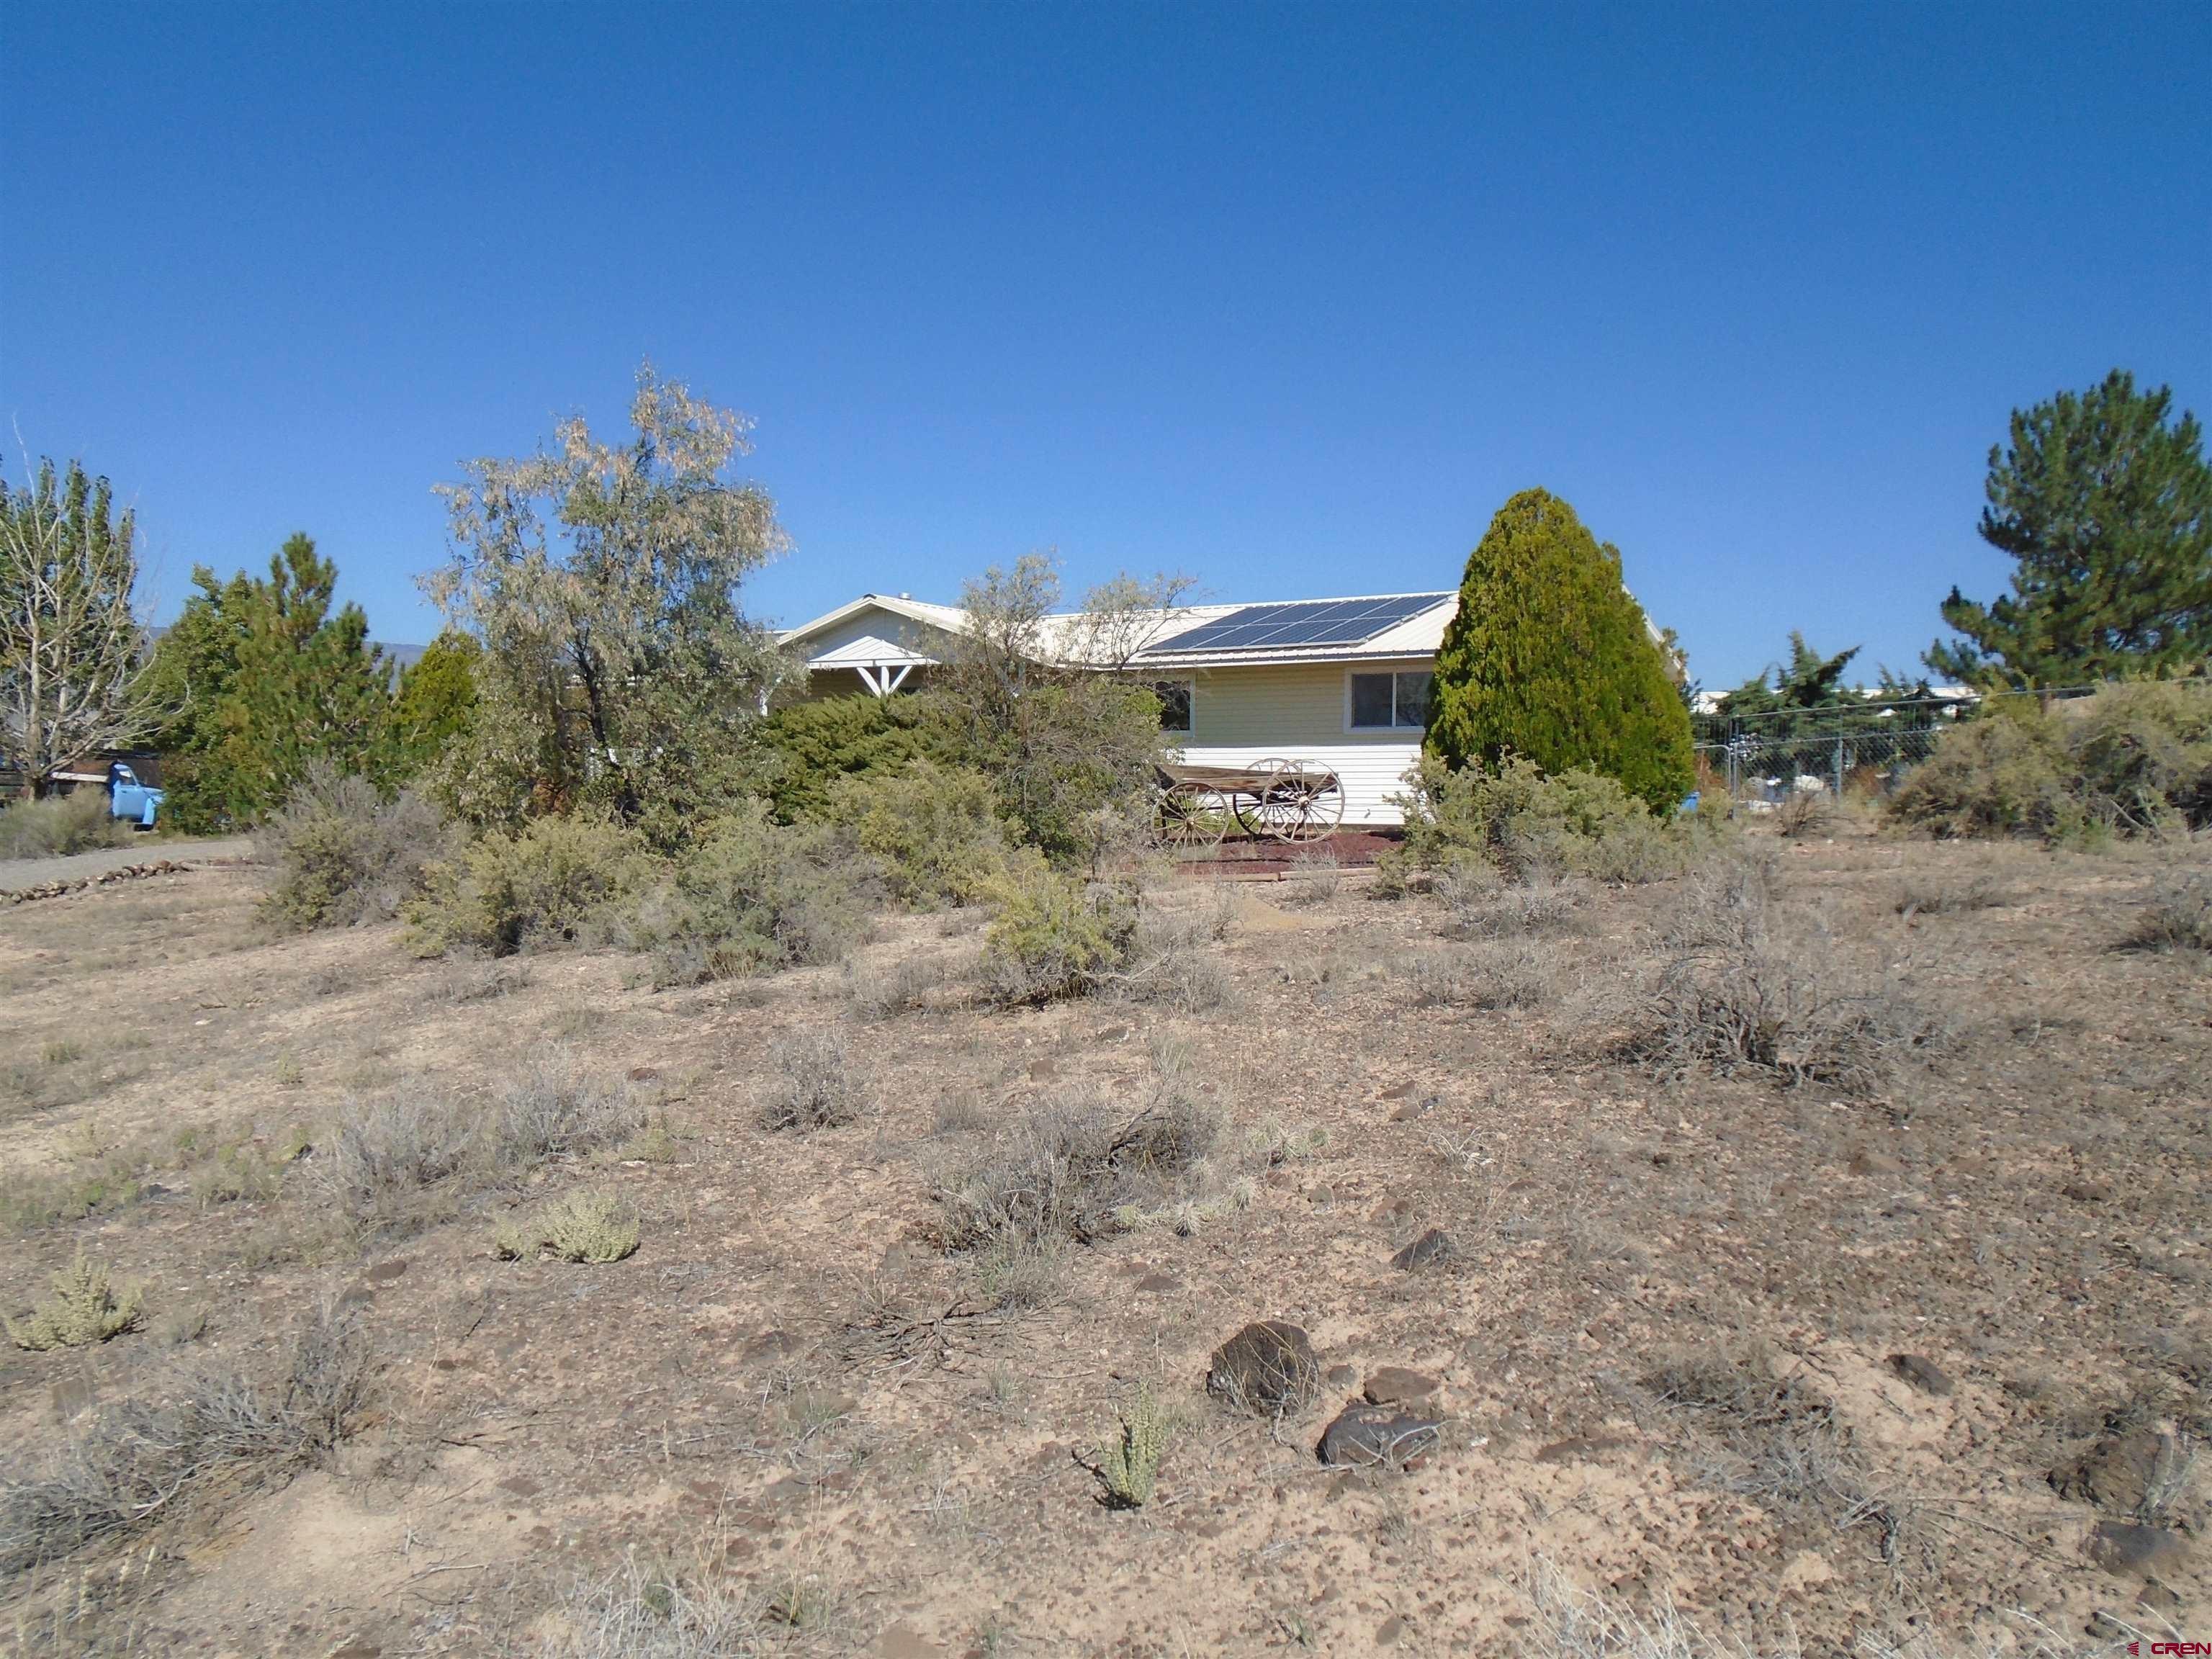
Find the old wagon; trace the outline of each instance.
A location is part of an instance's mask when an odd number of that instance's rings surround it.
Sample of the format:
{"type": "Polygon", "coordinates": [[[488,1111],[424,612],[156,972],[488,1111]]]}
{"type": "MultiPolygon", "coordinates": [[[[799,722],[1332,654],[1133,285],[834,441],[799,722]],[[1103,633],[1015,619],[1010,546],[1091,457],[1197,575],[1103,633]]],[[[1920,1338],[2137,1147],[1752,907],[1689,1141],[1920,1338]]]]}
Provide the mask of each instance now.
{"type": "Polygon", "coordinates": [[[1162,840],[1171,848],[1201,848],[1218,845],[1232,827],[1255,837],[1285,842],[1314,841],[1334,832],[1342,820],[1346,792],[1336,771],[1312,762],[1269,757],[1248,767],[1197,766],[1177,763],[1160,765],[1157,777],[1158,819],[1162,840]]]}

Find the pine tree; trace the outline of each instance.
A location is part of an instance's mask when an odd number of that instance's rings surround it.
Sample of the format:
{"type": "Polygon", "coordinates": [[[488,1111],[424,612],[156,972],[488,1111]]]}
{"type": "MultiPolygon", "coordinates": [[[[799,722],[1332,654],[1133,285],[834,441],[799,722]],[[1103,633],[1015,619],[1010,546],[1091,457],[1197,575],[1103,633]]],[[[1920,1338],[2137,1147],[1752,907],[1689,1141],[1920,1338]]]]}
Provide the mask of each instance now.
{"type": "Polygon", "coordinates": [[[2115,369],[2101,385],[2077,396],[2068,392],[2010,417],[2010,447],[1992,447],[1980,534],[2017,562],[2010,592],[1986,605],[1965,599],[1955,586],[1941,607],[1944,620],[1965,641],[1933,643],[1924,659],[1934,672],[1971,683],[2045,688],[2129,674],[2199,669],[2212,654],[2212,469],[2205,463],[2197,420],[2187,411],[2169,425],[2170,389],[2136,392],[2131,374],[2115,369]]]}
{"type": "Polygon", "coordinates": [[[476,674],[481,647],[473,637],[447,629],[433,640],[419,659],[403,671],[392,712],[392,747],[396,775],[404,779],[418,775],[436,763],[450,746],[470,728],[477,701],[476,674]]]}
{"type": "Polygon", "coordinates": [[[1515,495],[1498,512],[1468,562],[1457,611],[1443,634],[1429,702],[1426,748],[1455,768],[1476,760],[1494,767],[1508,753],[1525,756],[1550,772],[1581,768],[1611,776],[1656,809],[1669,809],[1691,787],[1692,767],[1689,716],[1672,682],[1668,656],[1623,583],[1619,550],[1597,542],[1565,501],[1540,489],[1515,495]]]}

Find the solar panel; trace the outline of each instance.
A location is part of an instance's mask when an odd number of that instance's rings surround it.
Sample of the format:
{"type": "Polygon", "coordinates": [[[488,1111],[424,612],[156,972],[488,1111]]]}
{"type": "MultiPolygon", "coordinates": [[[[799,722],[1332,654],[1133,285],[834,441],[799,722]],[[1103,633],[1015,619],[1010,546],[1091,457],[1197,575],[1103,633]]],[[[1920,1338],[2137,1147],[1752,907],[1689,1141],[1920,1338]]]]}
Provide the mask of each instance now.
{"type": "Polygon", "coordinates": [[[1449,594],[1434,593],[1368,599],[1279,603],[1246,606],[1197,628],[1155,642],[1146,648],[1151,653],[1182,653],[1194,650],[1233,651],[1352,644],[1366,641],[1446,599],[1449,594]]]}

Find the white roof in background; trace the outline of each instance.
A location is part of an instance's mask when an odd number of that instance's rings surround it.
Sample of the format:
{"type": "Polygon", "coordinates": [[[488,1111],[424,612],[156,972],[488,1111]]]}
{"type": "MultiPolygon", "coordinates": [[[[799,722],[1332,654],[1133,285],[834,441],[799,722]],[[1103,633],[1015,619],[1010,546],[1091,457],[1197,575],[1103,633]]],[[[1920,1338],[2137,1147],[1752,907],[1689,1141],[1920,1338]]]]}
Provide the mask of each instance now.
{"type": "MultiPolygon", "coordinates": [[[[1433,654],[1440,644],[1443,628],[1456,608],[1457,592],[1436,596],[1434,604],[1367,640],[1345,644],[1176,653],[1173,638],[1249,607],[1255,601],[1182,606],[1153,612],[1137,626],[1143,638],[1140,661],[1164,668],[1417,657],[1433,654]]],[[[968,617],[961,608],[913,600],[906,597],[867,594],[780,635],[784,643],[794,643],[832,628],[871,608],[916,621],[950,635],[965,632],[968,617]]],[[[1081,655],[1085,617],[1081,612],[1061,612],[1042,618],[1043,640],[1048,649],[1070,656],[1081,655]]],[[[810,667],[857,666],[859,663],[846,654],[871,641],[854,641],[810,661],[810,667]]],[[[927,663],[929,658],[893,653],[881,661],[927,663]]],[[[1417,597],[1406,595],[1341,596],[1347,599],[1417,597]]],[[[1327,600],[1280,602],[1318,605],[1327,600]]],[[[905,647],[886,647],[892,653],[904,653],[905,647]]]]}
{"type": "Polygon", "coordinates": [[[823,670],[906,665],[935,665],[939,659],[872,635],[865,635],[808,658],[808,668],[823,670]]]}

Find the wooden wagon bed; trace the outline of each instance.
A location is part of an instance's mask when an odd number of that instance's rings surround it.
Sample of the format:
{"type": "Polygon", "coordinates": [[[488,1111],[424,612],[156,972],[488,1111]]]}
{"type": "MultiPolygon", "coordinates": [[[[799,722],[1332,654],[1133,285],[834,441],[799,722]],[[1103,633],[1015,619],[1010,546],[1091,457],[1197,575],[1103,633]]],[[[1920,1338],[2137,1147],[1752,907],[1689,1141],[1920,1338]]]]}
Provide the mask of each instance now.
{"type": "Polygon", "coordinates": [[[1233,824],[1252,836],[1286,842],[1316,840],[1333,832],[1341,822],[1346,792],[1335,770],[1310,762],[1270,757],[1249,767],[1217,767],[1171,763],[1157,768],[1158,822],[1162,840],[1171,847],[1198,848],[1219,845],[1233,824]]]}

